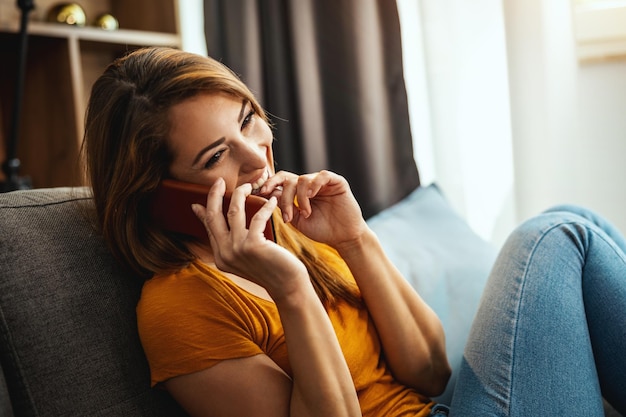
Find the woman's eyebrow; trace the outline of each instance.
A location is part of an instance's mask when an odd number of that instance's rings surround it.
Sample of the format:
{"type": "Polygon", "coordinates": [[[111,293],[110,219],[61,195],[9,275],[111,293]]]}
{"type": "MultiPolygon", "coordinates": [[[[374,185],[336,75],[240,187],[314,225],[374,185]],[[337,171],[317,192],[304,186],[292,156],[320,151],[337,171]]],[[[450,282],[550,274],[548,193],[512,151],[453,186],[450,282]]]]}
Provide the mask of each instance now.
{"type": "Polygon", "coordinates": [[[219,139],[200,150],[193,161],[192,166],[195,166],[199,161],[204,154],[214,148],[220,145],[225,142],[225,137],[223,137],[219,139]]]}

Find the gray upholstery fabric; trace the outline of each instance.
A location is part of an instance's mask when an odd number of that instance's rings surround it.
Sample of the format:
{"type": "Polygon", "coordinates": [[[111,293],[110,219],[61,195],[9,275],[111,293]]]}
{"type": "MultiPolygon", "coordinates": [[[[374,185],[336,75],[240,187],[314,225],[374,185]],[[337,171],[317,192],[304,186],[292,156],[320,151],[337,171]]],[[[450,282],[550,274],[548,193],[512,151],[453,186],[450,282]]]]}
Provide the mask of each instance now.
{"type": "MultiPolygon", "coordinates": [[[[185,415],[164,391],[149,389],[149,371],[136,331],[135,307],[142,283],[121,270],[111,257],[99,236],[95,234],[88,219],[90,200],[85,188],[58,189],[21,191],[0,195],[0,364],[4,373],[13,411],[16,416],[177,416],[185,415]]],[[[0,383],[0,408],[4,400],[0,383]]]]}

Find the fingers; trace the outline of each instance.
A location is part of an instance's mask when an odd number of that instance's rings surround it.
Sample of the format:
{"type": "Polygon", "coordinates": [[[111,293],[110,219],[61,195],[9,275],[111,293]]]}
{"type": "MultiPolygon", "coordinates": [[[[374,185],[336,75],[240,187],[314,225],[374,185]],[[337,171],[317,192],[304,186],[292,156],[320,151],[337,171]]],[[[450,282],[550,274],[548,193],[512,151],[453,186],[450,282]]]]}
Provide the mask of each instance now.
{"type": "Polygon", "coordinates": [[[317,173],[300,176],[298,180],[297,194],[297,200],[300,212],[300,214],[307,218],[312,214],[311,199],[315,197],[319,194],[323,187],[327,187],[332,184],[337,180],[336,175],[328,171],[321,171],[317,173]]]}
{"type": "Polygon", "coordinates": [[[307,218],[312,214],[311,199],[319,195],[322,190],[324,190],[324,195],[332,195],[337,189],[337,185],[340,188],[344,187],[343,177],[328,171],[323,170],[319,172],[299,176],[295,174],[284,171],[278,172],[267,181],[261,191],[266,195],[275,195],[278,199],[278,204],[283,214],[283,220],[288,223],[293,219],[296,212],[301,215],[307,218]]]}
{"type": "Polygon", "coordinates": [[[225,181],[219,177],[211,187],[207,195],[206,206],[203,206],[199,204],[193,204],[192,209],[195,214],[204,225],[210,239],[211,240],[223,235],[228,232],[228,226],[224,217],[222,214],[222,204],[225,191],[225,181]]]}
{"type": "Polygon", "coordinates": [[[251,194],[252,190],[251,184],[243,184],[235,189],[232,194],[230,199],[230,203],[227,209],[226,215],[231,232],[235,241],[239,241],[243,239],[247,233],[245,200],[251,194]]]}
{"type": "Polygon", "coordinates": [[[282,188],[279,199],[279,204],[282,214],[283,220],[287,223],[293,219],[295,209],[297,209],[297,204],[295,200],[298,177],[294,174],[284,172],[283,175],[284,179],[281,184],[282,188]]]}
{"type": "Polygon", "coordinates": [[[257,212],[252,218],[250,222],[249,228],[249,232],[254,235],[260,236],[264,239],[266,239],[264,232],[267,224],[271,217],[274,210],[277,206],[277,199],[275,196],[271,196],[268,200],[257,212]]]}
{"type": "Polygon", "coordinates": [[[206,208],[199,204],[192,205],[192,209],[196,215],[204,224],[214,250],[218,249],[218,242],[241,242],[246,239],[249,232],[259,236],[264,236],[265,225],[270,218],[277,203],[277,197],[273,197],[260,206],[258,200],[248,203],[247,200],[251,196],[252,188],[251,184],[244,184],[236,188],[228,198],[225,197],[225,182],[220,178],[211,188],[207,196],[206,208]]]}
{"type": "MultiPolygon", "coordinates": [[[[324,170],[319,172],[300,176],[286,171],[281,171],[269,178],[260,190],[260,194],[270,198],[275,197],[277,202],[271,204],[276,204],[280,207],[285,223],[291,222],[296,215],[309,218],[313,213],[311,200],[318,197],[329,197],[350,191],[344,178],[337,174],[324,170]]],[[[211,238],[220,239],[224,238],[226,233],[232,233],[235,240],[243,239],[250,228],[246,221],[246,210],[245,205],[246,199],[252,192],[252,184],[242,184],[233,191],[226,213],[227,222],[222,215],[222,201],[225,191],[225,182],[220,177],[211,188],[207,197],[207,207],[197,206],[193,208],[197,215],[204,223],[211,238]]],[[[254,224],[261,223],[257,227],[264,226],[264,222],[270,218],[271,212],[267,209],[258,215],[259,220],[254,224]]]]}

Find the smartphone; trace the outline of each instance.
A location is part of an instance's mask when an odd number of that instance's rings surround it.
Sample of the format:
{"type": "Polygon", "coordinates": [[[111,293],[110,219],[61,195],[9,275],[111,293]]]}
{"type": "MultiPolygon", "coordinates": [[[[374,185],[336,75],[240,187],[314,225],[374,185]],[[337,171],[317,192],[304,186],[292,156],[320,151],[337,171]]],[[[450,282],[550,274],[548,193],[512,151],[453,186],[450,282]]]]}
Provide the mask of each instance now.
{"type": "MultiPolygon", "coordinates": [[[[208,242],[207,232],[203,224],[196,216],[190,206],[195,203],[206,205],[207,194],[209,190],[209,186],[183,182],[171,179],[165,179],[160,184],[150,204],[150,215],[154,222],[163,229],[189,235],[208,242]]],[[[259,196],[251,195],[246,198],[245,206],[246,216],[246,227],[249,227],[251,219],[267,200],[259,196]]],[[[271,216],[264,230],[265,238],[276,242],[273,222],[271,216]]],[[[230,203],[230,194],[224,195],[223,209],[225,217],[230,203]]]]}

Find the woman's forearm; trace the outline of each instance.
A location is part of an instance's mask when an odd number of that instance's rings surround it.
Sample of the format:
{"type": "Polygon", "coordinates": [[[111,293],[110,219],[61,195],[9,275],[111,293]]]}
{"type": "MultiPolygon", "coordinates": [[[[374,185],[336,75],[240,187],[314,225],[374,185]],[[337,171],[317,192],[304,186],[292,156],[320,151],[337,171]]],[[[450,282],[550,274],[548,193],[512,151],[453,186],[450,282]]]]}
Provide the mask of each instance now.
{"type": "Polygon", "coordinates": [[[293,384],[290,408],[292,416],[361,416],[360,406],[349,370],[330,320],[312,286],[307,282],[306,286],[288,297],[275,299],[280,315],[285,334],[289,359],[292,370],[293,384]]]}
{"type": "Polygon", "coordinates": [[[449,378],[450,370],[445,351],[445,338],[442,326],[438,317],[401,275],[385,254],[375,234],[370,230],[359,240],[336,248],[347,264],[354,276],[380,337],[386,359],[395,377],[401,382],[416,389],[426,395],[432,396],[440,394],[445,387],[449,378]]]}

